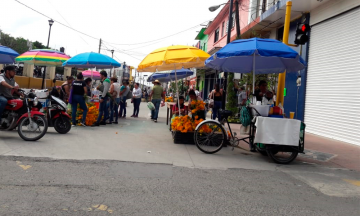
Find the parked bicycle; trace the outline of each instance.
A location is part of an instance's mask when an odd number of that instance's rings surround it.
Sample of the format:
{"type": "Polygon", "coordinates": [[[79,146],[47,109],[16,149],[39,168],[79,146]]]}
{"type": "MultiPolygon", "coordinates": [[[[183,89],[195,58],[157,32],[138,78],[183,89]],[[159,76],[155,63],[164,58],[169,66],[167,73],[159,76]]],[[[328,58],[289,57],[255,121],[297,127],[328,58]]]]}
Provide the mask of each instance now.
{"type": "MultiPolygon", "coordinates": [[[[254,116],[251,116],[252,120],[250,125],[250,129],[249,136],[242,138],[238,138],[236,133],[231,131],[231,127],[228,121],[228,117],[232,116],[232,112],[228,110],[219,110],[219,113],[222,118],[221,122],[214,120],[206,120],[202,122],[196,127],[194,135],[194,140],[197,147],[203,152],[208,154],[212,154],[217,152],[221,150],[226,143],[230,145],[233,149],[239,145],[240,141],[243,141],[249,144],[251,149],[252,147],[262,154],[267,156],[275,162],[281,164],[287,164],[293,161],[297,157],[298,153],[303,153],[304,149],[304,132],[305,126],[302,122],[301,132],[299,140],[299,146],[272,145],[258,144],[254,144],[254,140],[256,129],[255,124],[255,120],[254,116]],[[225,128],[225,124],[228,127],[229,131],[225,128]]],[[[250,111],[255,108],[247,107],[243,107],[250,111]]],[[[259,117],[260,114],[255,110],[259,117]]]]}

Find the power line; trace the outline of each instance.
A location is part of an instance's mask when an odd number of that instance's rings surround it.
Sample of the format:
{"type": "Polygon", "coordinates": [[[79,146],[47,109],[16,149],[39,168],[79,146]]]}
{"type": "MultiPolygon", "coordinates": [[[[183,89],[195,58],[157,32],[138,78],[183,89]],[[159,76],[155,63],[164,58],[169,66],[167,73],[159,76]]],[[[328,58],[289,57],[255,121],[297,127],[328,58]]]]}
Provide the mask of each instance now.
{"type": "MultiPolygon", "coordinates": [[[[65,19],[62,15],[50,1],[51,0],[47,0],[53,7],[56,11],[68,25],[71,27],[70,23],[65,19]]],[[[85,42],[85,38],[84,40],[80,35],[78,36],[91,48],[90,44],[86,41],[85,42]]]]}
{"type": "MultiPolygon", "coordinates": [[[[62,25],[79,33],[87,36],[94,39],[99,40],[99,38],[97,38],[82,32],[69,26],[62,23],[58,21],[53,19],[54,20],[55,21],[61,25],[62,25]]],[[[30,9],[43,16],[49,19],[51,19],[53,18],[51,18],[48,16],[32,8],[17,0],[15,0],[15,1],[24,6],[30,9]]]]}
{"type": "Polygon", "coordinates": [[[205,22],[203,22],[197,25],[182,31],[169,35],[165,37],[154,40],[143,42],[131,44],[120,44],[108,42],[107,43],[115,45],[136,45],[150,43],[161,40],[174,36],[181,33],[185,32],[194,28],[196,28],[206,22],[208,22],[209,21],[205,21],[205,22]]]}
{"type": "MultiPolygon", "coordinates": [[[[162,40],[179,34],[187,31],[197,27],[208,21],[206,21],[187,29],[173,34],[165,37],[149,41],[145,42],[136,43],[132,44],[119,44],[106,41],[108,44],[121,45],[136,45],[149,43],[162,40]]],[[[80,31],[68,25],[62,23],[57,20],[53,19],[54,20],[55,21],[61,25],[79,33],[89,37],[96,40],[99,40],[100,38],[95,37],[80,31]]],[[[49,19],[52,19],[51,17],[50,17],[39,11],[23,3],[18,0],[13,0],[15,1],[22,5],[39,14],[49,19]]],[[[143,47],[136,47],[138,48],[133,48],[131,49],[136,49],[141,48],[143,47]]],[[[63,17],[63,16],[60,15],[63,19],[67,22],[63,17]]],[[[58,13],[60,14],[59,11],[58,13]]],[[[147,46],[149,45],[145,45],[147,46]]]]}

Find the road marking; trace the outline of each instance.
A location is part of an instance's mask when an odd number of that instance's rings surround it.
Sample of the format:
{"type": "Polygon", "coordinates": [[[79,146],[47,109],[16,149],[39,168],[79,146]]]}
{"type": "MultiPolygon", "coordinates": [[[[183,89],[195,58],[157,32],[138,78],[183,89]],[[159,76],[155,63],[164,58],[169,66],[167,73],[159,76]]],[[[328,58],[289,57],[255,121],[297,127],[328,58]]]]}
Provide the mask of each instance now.
{"type": "Polygon", "coordinates": [[[343,180],[353,185],[358,186],[360,187],[360,181],[356,180],[344,179],[343,180]]]}
{"type": "MultiPolygon", "coordinates": [[[[91,206],[95,209],[102,211],[106,211],[111,214],[111,213],[115,212],[113,210],[108,208],[109,207],[103,204],[99,204],[91,206]]],[[[92,210],[90,207],[88,211],[91,211],[92,210]]]]}
{"type": "Polygon", "coordinates": [[[20,161],[16,161],[17,165],[23,169],[24,170],[26,170],[32,167],[31,165],[22,165],[20,161]]]}
{"type": "Polygon", "coordinates": [[[32,167],[31,165],[18,165],[22,168],[24,169],[22,170],[26,170],[32,167]]]}

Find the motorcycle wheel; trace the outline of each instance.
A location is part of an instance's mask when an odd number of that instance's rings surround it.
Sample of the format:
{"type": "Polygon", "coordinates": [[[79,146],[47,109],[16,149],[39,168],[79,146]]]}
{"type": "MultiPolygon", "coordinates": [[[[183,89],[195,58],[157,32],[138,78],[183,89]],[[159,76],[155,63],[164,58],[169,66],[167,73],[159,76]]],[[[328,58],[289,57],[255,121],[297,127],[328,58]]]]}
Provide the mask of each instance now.
{"type": "Polygon", "coordinates": [[[19,123],[18,128],[18,133],[21,138],[26,141],[34,141],[38,140],[43,137],[46,133],[48,128],[48,124],[44,116],[36,115],[35,115],[30,119],[32,120],[32,124],[30,126],[30,122],[29,117],[27,117],[23,118],[19,123]]]}
{"type": "Polygon", "coordinates": [[[71,124],[70,119],[66,118],[62,118],[60,117],[56,119],[54,123],[54,128],[57,132],[61,134],[65,134],[69,132],[71,129],[71,124]]]}

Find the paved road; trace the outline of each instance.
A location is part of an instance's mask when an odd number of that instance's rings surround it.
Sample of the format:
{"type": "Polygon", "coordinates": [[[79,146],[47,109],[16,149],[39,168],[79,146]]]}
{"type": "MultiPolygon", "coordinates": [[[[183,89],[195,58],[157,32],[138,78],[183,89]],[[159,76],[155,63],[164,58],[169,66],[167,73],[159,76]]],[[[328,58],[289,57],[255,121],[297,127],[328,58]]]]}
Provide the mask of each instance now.
{"type": "Polygon", "coordinates": [[[158,124],[148,120],[148,109],[142,103],[140,119],[128,118],[120,121],[119,125],[108,125],[100,128],[82,127],[73,128],[69,134],[59,135],[51,128],[44,138],[36,142],[23,142],[15,132],[0,132],[0,215],[173,215],[321,215],[360,215],[360,173],[350,170],[329,168],[308,163],[298,160],[287,166],[280,166],[271,162],[265,157],[240,149],[225,148],[215,155],[202,154],[194,145],[174,145],[165,120],[166,109],[162,108],[158,124]]]}
{"type": "Polygon", "coordinates": [[[79,161],[73,160],[54,160],[34,158],[12,157],[0,157],[0,215],[111,215],[259,215],[295,215],[299,216],[332,215],[360,215],[359,199],[355,197],[345,197],[327,196],[288,174],[280,171],[267,171],[236,169],[223,170],[176,167],[170,165],[92,160],[79,161]]]}

